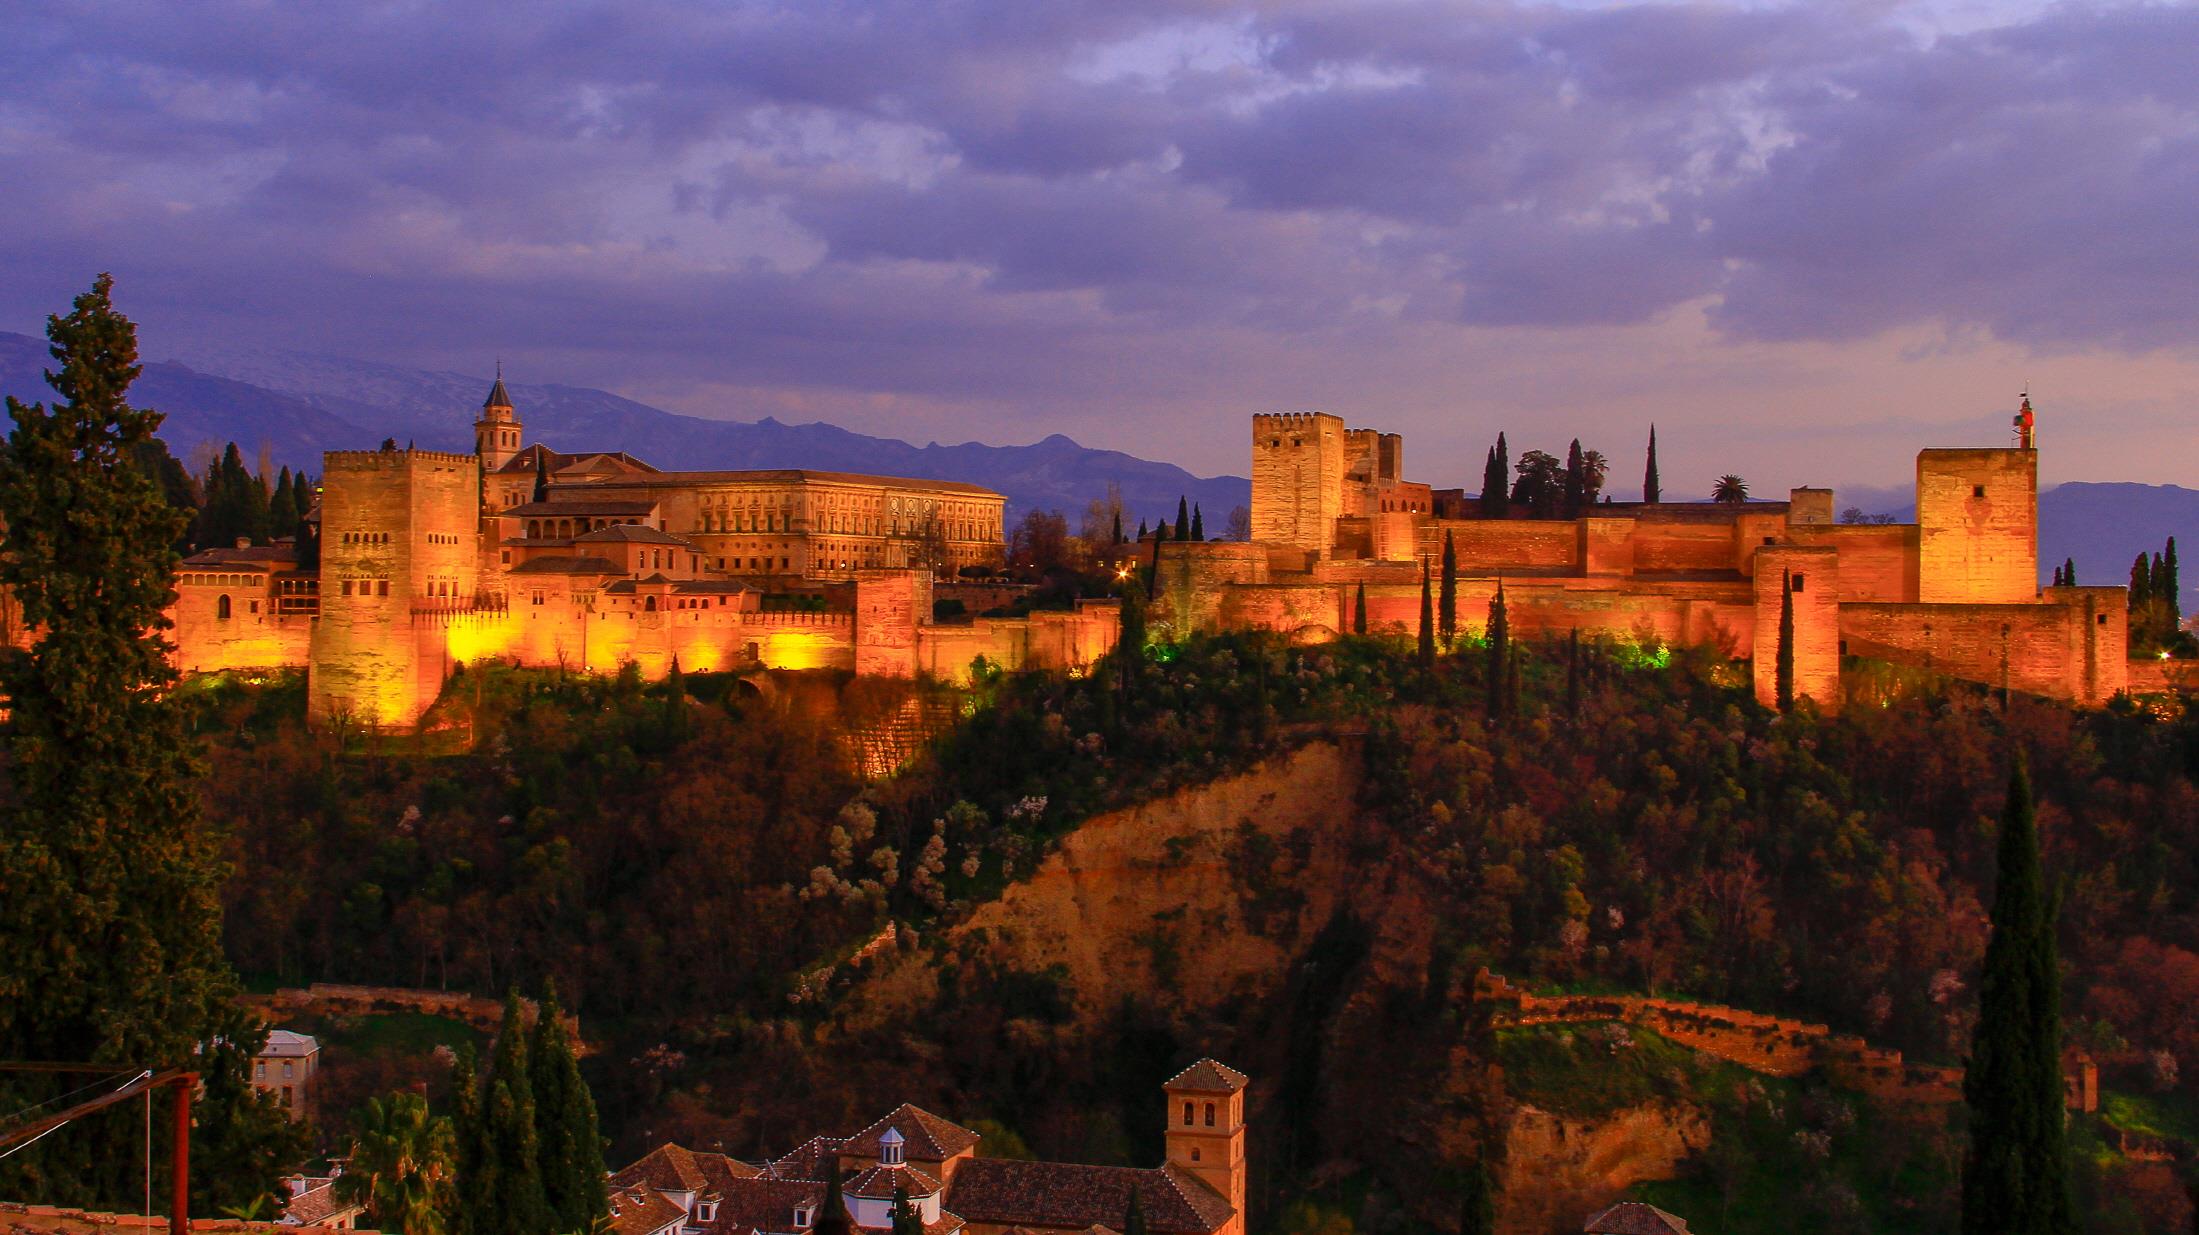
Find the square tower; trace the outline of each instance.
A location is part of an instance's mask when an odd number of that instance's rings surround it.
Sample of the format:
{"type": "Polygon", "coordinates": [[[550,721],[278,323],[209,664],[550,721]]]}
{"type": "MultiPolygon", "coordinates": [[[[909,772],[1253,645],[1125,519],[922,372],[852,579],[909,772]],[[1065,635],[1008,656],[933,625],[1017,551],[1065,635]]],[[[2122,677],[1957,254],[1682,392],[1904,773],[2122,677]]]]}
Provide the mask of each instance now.
{"type": "Polygon", "coordinates": [[[1209,1058],[1202,1058],[1165,1084],[1166,1163],[1199,1179],[1234,1207],[1233,1228],[1242,1233],[1246,1223],[1247,1174],[1245,1150],[1245,1101],[1248,1077],[1209,1058]]]}
{"type": "Polygon", "coordinates": [[[2036,450],[2017,449],[1926,449],[1917,457],[1918,599],[1924,603],[2029,603],[2038,598],[2036,450]]]}
{"type": "Polygon", "coordinates": [[[1344,513],[1344,490],[1347,467],[1347,432],[1342,418],[1314,411],[1253,416],[1251,531],[1254,542],[1290,546],[1326,555],[1333,543],[1336,522],[1344,513]]]}
{"type": "Polygon", "coordinates": [[[386,450],[326,452],[323,467],[321,541],[321,609],[312,636],[308,715],[317,723],[341,716],[375,727],[402,727],[414,724],[438,696],[444,672],[440,640],[424,639],[418,617],[470,609],[478,584],[478,460],[472,455],[428,451],[386,450]],[[432,643],[436,651],[432,659],[421,650],[432,643]]]}

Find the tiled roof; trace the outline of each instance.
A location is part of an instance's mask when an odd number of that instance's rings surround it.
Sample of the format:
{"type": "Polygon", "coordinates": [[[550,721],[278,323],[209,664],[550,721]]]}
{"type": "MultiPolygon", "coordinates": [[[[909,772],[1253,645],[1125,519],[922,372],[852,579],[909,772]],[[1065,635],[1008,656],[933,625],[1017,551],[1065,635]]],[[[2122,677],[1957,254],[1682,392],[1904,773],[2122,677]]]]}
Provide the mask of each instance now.
{"type": "Polygon", "coordinates": [[[1243,1089],[1249,1084],[1249,1077],[1209,1058],[1201,1058],[1167,1082],[1164,1088],[1174,1090],[1187,1090],[1197,1092],[1222,1092],[1233,1093],[1243,1089]]]}
{"type": "Polygon", "coordinates": [[[611,1226],[616,1235],[654,1235],[684,1221],[686,1211],[663,1193],[652,1187],[640,1185],[630,1188],[613,1189],[609,1196],[611,1226]]]}
{"type": "Polygon", "coordinates": [[[814,1181],[821,1181],[828,1166],[834,1162],[842,1146],[846,1144],[845,1138],[817,1136],[811,1139],[765,1167],[764,1174],[775,1178],[814,1181]]]}
{"type": "Polygon", "coordinates": [[[573,537],[576,543],[604,542],[618,542],[660,544],[670,544],[693,548],[692,541],[644,525],[632,524],[614,524],[573,537]]]}
{"type": "Polygon", "coordinates": [[[628,1188],[640,1185],[667,1191],[702,1192],[708,1182],[694,1152],[669,1142],[645,1155],[611,1177],[614,1187],[628,1188]]]}
{"type": "Polygon", "coordinates": [[[737,594],[755,590],[745,582],[733,579],[714,579],[710,580],[683,580],[674,582],[673,589],[677,594],[737,594]]]}
{"type": "Polygon", "coordinates": [[[364,1205],[337,1199],[334,1177],[311,1177],[301,1181],[306,1187],[288,1199],[283,1216],[284,1220],[306,1226],[323,1225],[347,1215],[355,1216],[364,1212],[364,1205]]]}
{"type": "Polygon", "coordinates": [[[533,557],[512,569],[511,574],[570,574],[613,575],[623,574],[623,568],[606,558],[592,555],[569,555],[553,554],[533,557]]]}
{"type": "Polygon", "coordinates": [[[654,511],[657,503],[646,500],[558,499],[538,502],[530,501],[494,513],[504,517],[627,516],[645,516],[654,511]]]}
{"type": "Polygon", "coordinates": [[[946,1206],[972,1223],[1007,1225],[1026,1224],[1051,1228],[1080,1228],[1122,1221],[1133,1188],[1137,1191],[1149,1230],[1167,1235],[1205,1235],[1220,1228],[1234,1212],[1232,1206],[1201,1182],[1171,1166],[1148,1169],[978,1158],[960,1165],[945,1197],[946,1206]]]}
{"type": "Polygon", "coordinates": [[[483,405],[484,410],[491,408],[504,408],[509,409],[513,407],[512,403],[500,375],[496,379],[483,405]]]}
{"type": "Polygon", "coordinates": [[[847,1195],[872,1199],[892,1199],[897,1187],[905,1189],[908,1196],[915,1198],[927,1197],[938,1192],[942,1186],[938,1180],[922,1171],[912,1167],[874,1166],[842,1181],[843,1192],[847,1195]]]}
{"type": "Polygon", "coordinates": [[[762,470],[689,471],[663,472],[644,478],[614,482],[616,486],[639,485],[676,487],[736,483],[833,483],[950,492],[982,497],[1001,498],[1001,494],[981,486],[964,482],[801,469],[766,469],[762,470]]]}
{"type": "Polygon", "coordinates": [[[794,1231],[793,1211],[797,1206],[818,1207],[825,1196],[825,1185],[815,1181],[766,1178],[731,1180],[719,1200],[717,1214],[703,1229],[715,1235],[734,1235],[739,1232],[755,1231],[781,1233],[794,1231]]]}
{"type": "Polygon", "coordinates": [[[889,1128],[898,1131],[905,1140],[906,1158],[911,1161],[941,1162],[979,1142],[979,1134],[912,1105],[903,1104],[848,1140],[841,1151],[845,1155],[876,1159],[879,1155],[879,1140],[889,1128]]]}
{"type": "Polygon", "coordinates": [[[563,453],[537,443],[526,447],[496,470],[500,474],[535,473],[540,459],[553,476],[561,470],[578,466],[582,470],[606,470],[603,461],[610,461],[619,470],[654,473],[656,468],[624,452],[595,452],[563,453]]]}
{"type": "Polygon", "coordinates": [[[1649,1204],[1629,1201],[1616,1204],[1589,1219],[1583,1228],[1585,1235],[1688,1235],[1688,1226],[1685,1220],[1649,1204]]]}
{"type": "Polygon", "coordinates": [[[270,1029],[265,1046],[260,1051],[261,1056],[280,1057],[304,1057],[315,1053],[320,1049],[317,1040],[311,1036],[282,1029],[270,1029]]]}
{"type": "Polygon", "coordinates": [[[185,558],[181,564],[185,567],[228,566],[283,568],[295,566],[298,560],[295,544],[279,545],[258,545],[209,548],[185,558]]]}

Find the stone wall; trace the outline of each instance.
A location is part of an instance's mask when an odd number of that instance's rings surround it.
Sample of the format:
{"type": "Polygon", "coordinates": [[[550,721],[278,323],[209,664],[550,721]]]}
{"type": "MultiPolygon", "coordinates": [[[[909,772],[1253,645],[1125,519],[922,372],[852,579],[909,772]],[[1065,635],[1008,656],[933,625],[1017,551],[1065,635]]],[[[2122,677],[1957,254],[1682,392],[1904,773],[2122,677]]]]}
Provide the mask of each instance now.
{"type": "Polygon", "coordinates": [[[856,626],[860,634],[855,647],[855,669],[859,675],[887,677],[914,677],[918,669],[918,627],[932,622],[932,574],[925,570],[861,570],[856,573],[856,626]]]}
{"type": "Polygon", "coordinates": [[[1917,520],[1919,531],[1919,601],[1925,603],[2015,604],[2031,600],[2037,595],[2036,451],[2015,449],[1923,450],[1917,458],[1917,520]]]}
{"type": "Polygon", "coordinates": [[[1327,553],[1337,518],[1345,513],[1343,506],[1347,448],[1345,424],[1339,417],[1322,413],[1305,412],[1254,416],[1253,425],[1251,522],[1253,541],[1286,545],[1320,554],[1327,553]]]}
{"type": "Polygon", "coordinates": [[[1793,697],[1813,699],[1822,711],[1836,712],[1840,704],[1840,581],[1837,550],[1829,546],[1777,546],[1758,549],[1755,577],[1755,618],[1752,642],[1752,675],[1756,697],[1766,706],[1776,706],[1778,653],[1784,585],[1791,596],[1793,615],[1793,697]]]}
{"type": "Polygon", "coordinates": [[[2052,588],[2041,603],[1981,604],[1846,604],[1840,608],[1841,637],[1846,653],[1913,665],[1967,680],[2098,706],[2127,686],[2127,599],[2122,589],[2109,587],[2052,588]]]}
{"type": "Polygon", "coordinates": [[[178,585],[176,602],[167,612],[175,627],[169,635],[174,647],[173,662],[180,672],[246,671],[304,667],[308,659],[314,619],[306,614],[281,615],[275,612],[277,599],[268,588],[267,577],[259,572],[229,573],[210,569],[190,572],[196,577],[224,582],[178,585]],[[219,617],[219,601],[224,595],[230,599],[230,617],[219,617]]]}

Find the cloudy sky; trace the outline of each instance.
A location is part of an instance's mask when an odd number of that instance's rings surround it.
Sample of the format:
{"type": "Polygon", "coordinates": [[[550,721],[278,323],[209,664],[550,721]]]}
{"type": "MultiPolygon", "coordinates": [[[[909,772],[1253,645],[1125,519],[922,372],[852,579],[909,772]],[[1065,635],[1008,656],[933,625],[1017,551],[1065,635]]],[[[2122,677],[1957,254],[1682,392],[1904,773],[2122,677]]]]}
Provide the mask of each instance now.
{"type": "Polygon", "coordinates": [[[1846,4],[1204,3],[1192,0],[507,4],[14,1],[0,51],[0,328],[27,332],[106,267],[154,357],[243,344],[410,364],[598,386],[694,415],[828,421],[916,440],[1024,442],[1055,432],[1212,472],[1244,470],[1251,412],[1315,407],[1407,434],[1407,469],[1422,480],[1473,482],[1493,433],[1559,452],[1574,435],[1612,455],[1619,492],[1638,484],[1640,438],[1657,421],[1667,492],[1699,490],[1730,469],[1767,495],[1797,483],[1898,484],[1919,445],[1997,445],[2026,384],[2040,406],[2047,478],[2199,483],[2199,6],[1875,2],[1846,4]]]}

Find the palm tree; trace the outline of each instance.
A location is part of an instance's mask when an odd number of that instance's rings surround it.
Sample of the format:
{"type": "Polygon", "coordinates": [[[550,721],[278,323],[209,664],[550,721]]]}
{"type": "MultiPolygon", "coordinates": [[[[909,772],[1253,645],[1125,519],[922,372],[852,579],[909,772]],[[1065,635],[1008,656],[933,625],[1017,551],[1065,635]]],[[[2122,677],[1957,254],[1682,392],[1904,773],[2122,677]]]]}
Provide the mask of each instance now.
{"type": "Polygon", "coordinates": [[[1740,476],[1732,474],[1724,474],[1717,480],[1712,495],[1713,501],[1725,504],[1741,504],[1748,500],[1748,491],[1746,483],[1740,476]]]}
{"type": "Polygon", "coordinates": [[[373,1226],[405,1235],[445,1235],[446,1194],[453,1184],[454,1137],[449,1120],[431,1116],[423,1096],[401,1092],[369,1100],[361,1114],[347,1169],[334,1183],[338,1198],[367,1206],[373,1226]]]}

